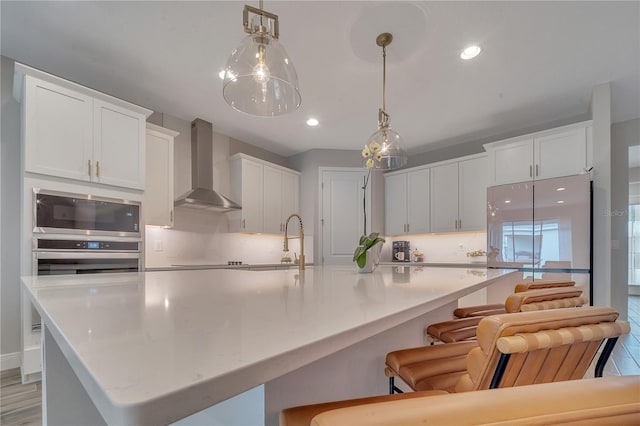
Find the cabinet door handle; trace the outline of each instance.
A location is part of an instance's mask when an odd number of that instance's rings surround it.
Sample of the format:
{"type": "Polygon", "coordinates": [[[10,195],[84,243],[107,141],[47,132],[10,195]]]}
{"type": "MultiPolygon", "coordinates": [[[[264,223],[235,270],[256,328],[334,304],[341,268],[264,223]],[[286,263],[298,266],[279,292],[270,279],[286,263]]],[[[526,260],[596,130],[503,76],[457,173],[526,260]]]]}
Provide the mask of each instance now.
{"type": "Polygon", "coordinates": [[[533,167],[534,166],[530,165],[530,177],[533,177],[533,167]]]}
{"type": "Polygon", "coordinates": [[[88,174],[91,178],[91,160],[88,160],[88,174]]]}
{"type": "Polygon", "coordinates": [[[96,161],[96,177],[100,178],[100,168],[99,161],[96,161]]]}
{"type": "Polygon", "coordinates": [[[407,232],[410,232],[410,224],[407,224],[407,232]]]}
{"type": "Polygon", "coordinates": [[[170,212],[170,223],[173,224],[174,218],[174,212],[172,209],[170,212]]]}
{"type": "Polygon", "coordinates": [[[459,219],[459,224],[458,229],[461,230],[462,228],[462,221],[463,220],[459,219]]]}
{"type": "Polygon", "coordinates": [[[540,165],[536,164],[536,176],[539,176],[539,166],[540,165]]]}
{"type": "Polygon", "coordinates": [[[242,228],[245,229],[245,219],[243,219],[242,222],[242,228]]]}

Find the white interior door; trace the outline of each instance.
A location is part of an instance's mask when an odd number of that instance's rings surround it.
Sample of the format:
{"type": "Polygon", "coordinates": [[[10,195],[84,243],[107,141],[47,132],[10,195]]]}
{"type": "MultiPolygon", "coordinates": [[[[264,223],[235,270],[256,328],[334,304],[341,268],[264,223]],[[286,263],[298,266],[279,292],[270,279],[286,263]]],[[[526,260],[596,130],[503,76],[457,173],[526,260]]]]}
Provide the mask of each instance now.
{"type": "MultiPolygon", "coordinates": [[[[348,264],[352,262],[353,253],[364,230],[363,183],[367,174],[367,170],[343,169],[345,170],[332,169],[321,171],[322,199],[321,211],[322,225],[322,264],[348,264]]],[[[370,232],[371,209],[370,205],[371,181],[367,187],[366,201],[367,217],[367,233],[370,232]]]]}

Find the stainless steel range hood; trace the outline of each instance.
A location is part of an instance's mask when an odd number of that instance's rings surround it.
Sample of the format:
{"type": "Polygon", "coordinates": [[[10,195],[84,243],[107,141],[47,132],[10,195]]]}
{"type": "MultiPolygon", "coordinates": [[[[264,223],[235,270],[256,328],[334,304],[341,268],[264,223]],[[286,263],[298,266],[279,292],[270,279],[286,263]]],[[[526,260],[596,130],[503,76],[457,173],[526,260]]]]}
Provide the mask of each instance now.
{"type": "Polygon", "coordinates": [[[180,196],[174,203],[176,207],[186,207],[221,212],[226,212],[241,209],[241,206],[223,195],[216,192],[213,188],[213,159],[212,155],[213,141],[213,128],[212,124],[201,119],[195,119],[191,124],[191,154],[192,176],[192,190],[180,196]]]}

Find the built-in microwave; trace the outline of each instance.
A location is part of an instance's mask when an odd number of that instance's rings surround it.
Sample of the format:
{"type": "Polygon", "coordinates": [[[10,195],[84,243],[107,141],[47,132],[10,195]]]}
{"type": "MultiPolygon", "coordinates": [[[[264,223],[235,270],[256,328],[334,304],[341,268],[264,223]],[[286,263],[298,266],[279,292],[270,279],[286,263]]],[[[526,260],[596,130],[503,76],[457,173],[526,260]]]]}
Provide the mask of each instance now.
{"type": "Polygon", "coordinates": [[[140,216],[141,202],[131,201],[88,195],[71,194],[34,188],[33,214],[34,218],[33,233],[52,233],[111,236],[140,238],[140,216]]]}

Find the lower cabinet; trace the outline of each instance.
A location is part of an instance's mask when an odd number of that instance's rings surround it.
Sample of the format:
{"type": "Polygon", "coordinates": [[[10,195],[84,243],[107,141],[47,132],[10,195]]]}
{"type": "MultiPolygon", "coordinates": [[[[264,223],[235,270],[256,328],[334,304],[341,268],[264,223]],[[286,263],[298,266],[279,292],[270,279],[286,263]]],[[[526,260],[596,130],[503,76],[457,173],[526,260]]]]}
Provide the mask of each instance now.
{"type": "Polygon", "coordinates": [[[172,227],[174,218],[173,210],[174,206],[174,139],[179,133],[147,122],[146,129],[146,183],[143,202],[143,212],[145,225],[172,227]]]}
{"type": "Polygon", "coordinates": [[[239,201],[242,206],[242,210],[238,212],[233,212],[228,215],[231,221],[230,228],[232,232],[238,232],[283,233],[286,218],[293,213],[299,213],[299,187],[300,173],[269,162],[242,154],[236,154],[231,159],[232,183],[232,198],[239,201]]]}

